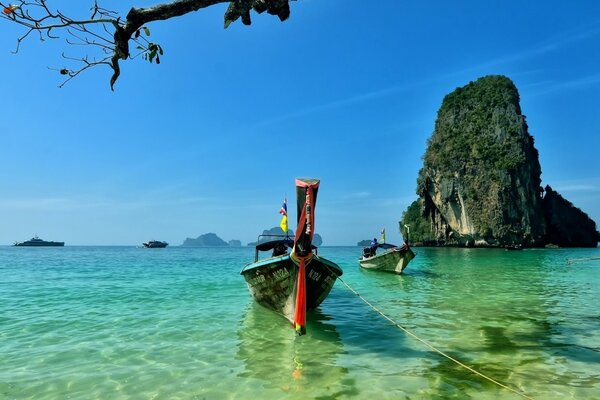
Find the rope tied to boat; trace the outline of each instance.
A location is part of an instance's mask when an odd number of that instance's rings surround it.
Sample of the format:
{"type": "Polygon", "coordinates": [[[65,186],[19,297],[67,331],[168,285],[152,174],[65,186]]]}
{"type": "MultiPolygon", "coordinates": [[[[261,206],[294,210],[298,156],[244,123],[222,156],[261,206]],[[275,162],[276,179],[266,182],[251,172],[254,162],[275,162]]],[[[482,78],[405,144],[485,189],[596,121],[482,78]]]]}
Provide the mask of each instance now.
{"type": "Polygon", "coordinates": [[[483,378],[517,395],[529,400],[533,400],[533,398],[518,390],[510,387],[476,370],[453,357],[440,350],[425,340],[421,338],[404,327],[385,314],[361,295],[352,287],[340,277],[337,278],[353,293],[373,310],[385,319],[411,337],[420,342],[434,352],[444,357],[458,365],[483,378]]]}

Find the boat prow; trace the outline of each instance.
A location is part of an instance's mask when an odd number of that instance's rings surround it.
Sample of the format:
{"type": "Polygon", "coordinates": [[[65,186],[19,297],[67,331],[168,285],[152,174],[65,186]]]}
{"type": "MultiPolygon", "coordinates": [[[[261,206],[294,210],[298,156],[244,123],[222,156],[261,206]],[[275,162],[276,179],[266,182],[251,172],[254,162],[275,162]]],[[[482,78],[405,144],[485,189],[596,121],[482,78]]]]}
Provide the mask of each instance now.
{"type": "MultiPolygon", "coordinates": [[[[294,327],[300,335],[305,334],[306,311],[314,309],[320,305],[329,294],[337,278],[343,274],[341,268],[333,262],[319,256],[312,242],[314,231],[314,213],[319,181],[314,179],[296,179],[297,195],[298,226],[294,240],[286,235],[279,239],[261,242],[262,234],[257,242],[254,262],[245,266],[240,273],[244,278],[252,296],[259,304],[284,316],[294,327]],[[270,258],[258,259],[261,252],[271,251],[270,258]]],[[[275,235],[267,235],[271,238],[275,235]]]]}
{"type": "MultiPolygon", "coordinates": [[[[259,304],[284,316],[290,323],[294,323],[295,302],[299,268],[298,261],[292,254],[286,254],[257,261],[246,266],[242,269],[241,274],[246,281],[253,297],[259,304]]],[[[337,278],[344,273],[338,265],[327,259],[314,254],[306,263],[306,310],[312,310],[318,307],[329,294],[337,278]]]]}

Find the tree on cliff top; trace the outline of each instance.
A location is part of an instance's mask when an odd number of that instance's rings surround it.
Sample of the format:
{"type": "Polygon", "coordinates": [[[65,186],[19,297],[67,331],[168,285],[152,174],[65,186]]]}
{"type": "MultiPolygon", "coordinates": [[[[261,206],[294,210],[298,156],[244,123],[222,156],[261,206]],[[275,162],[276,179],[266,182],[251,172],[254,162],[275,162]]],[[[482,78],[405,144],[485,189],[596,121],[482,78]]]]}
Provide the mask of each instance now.
{"type": "Polygon", "coordinates": [[[57,9],[53,9],[47,0],[19,0],[14,3],[0,2],[0,18],[24,27],[24,32],[17,40],[16,53],[23,41],[31,35],[38,35],[40,40],[64,38],[69,45],[82,46],[94,55],[86,53],[78,57],[67,56],[63,52],[63,57],[77,65],[72,69],[63,68],[58,70],[65,78],[61,86],[84,71],[96,66],[102,65],[110,67],[112,71],[110,82],[111,90],[120,75],[120,61],[139,57],[152,63],[160,64],[160,58],[164,53],[163,48],[157,43],[150,40],[150,31],[147,24],[151,22],[165,20],[183,15],[221,3],[229,4],[224,16],[225,29],[240,17],[244,25],[251,25],[250,10],[260,13],[266,11],[272,15],[277,15],[282,22],[290,16],[289,0],[174,0],[166,3],[144,8],[131,8],[124,19],[114,11],[103,8],[95,0],[90,10],[90,16],[82,19],[69,16],[57,9]]]}

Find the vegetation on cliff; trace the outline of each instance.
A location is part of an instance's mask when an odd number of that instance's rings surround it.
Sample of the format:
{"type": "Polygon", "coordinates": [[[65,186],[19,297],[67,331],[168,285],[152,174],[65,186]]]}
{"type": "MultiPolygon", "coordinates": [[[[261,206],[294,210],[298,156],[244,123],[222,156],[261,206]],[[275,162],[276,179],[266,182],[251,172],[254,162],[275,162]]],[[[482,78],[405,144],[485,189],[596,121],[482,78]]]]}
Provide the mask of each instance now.
{"type": "Polygon", "coordinates": [[[595,224],[582,211],[577,212],[571,209],[572,205],[565,201],[556,202],[544,201],[538,152],[521,111],[518,90],[509,78],[502,76],[486,76],[457,89],[445,97],[438,113],[433,134],[428,141],[417,183],[418,201],[414,202],[403,215],[401,223],[411,226],[411,236],[414,241],[434,244],[494,246],[517,244],[528,246],[541,246],[554,238],[571,246],[587,246],[597,242],[595,224]],[[552,205],[566,211],[579,222],[563,219],[557,220],[553,212],[546,209],[552,205]],[[576,234],[564,232],[577,226],[594,227],[576,234]]]}
{"type": "MultiPolygon", "coordinates": [[[[408,239],[411,245],[412,243],[420,244],[425,244],[434,243],[436,239],[435,233],[432,229],[432,225],[430,221],[422,215],[423,205],[423,199],[417,199],[403,212],[400,225],[402,227],[409,226],[409,235],[408,239]]],[[[402,233],[406,240],[405,229],[402,233]]]]}
{"type": "Polygon", "coordinates": [[[540,200],[539,192],[541,170],[533,138],[528,132],[524,117],[521,113],[517,88],[509,78],[502,76],[487,76],[458,89],[446,96],[438,113],[434,132],[430,139],[423,159],[425,163],[418,176],[418,191],[425,201],[424,212],[433,220],[437,238],[445,240],[466,236],[487,243],[510,243],[525,241],[529,246],[541,242],[543,227],[542,215],[538,212],[540,200]],[[452,233],[460,234],[451,238],[452,233]],[[440,222],[440,216],[446,220],[440,222]]]}
{"type": "MultiPolygon", "coordinates": [[[[439,111],[434,133],[428,141],[428,147],[424,159],[424,168],[434,167],[451,179],[456,172],[462,172],[464,176],[470,176],[478,186],[482,185],[481,166],[494,167],[487,173],[494,178],[497,170],[515,170],[526,162],[522,149],[529,137],[522,134],[522,125],[525,118],[521,116],[518,91],[511,80],[502,76],[490,76],[468,84],[463,88],[459,88],[446,96],[439,111]],[[501,118],[502,114],[506,114],[511,113],[511,118],[501,118]]],[[[419,178],[423,179],[425,174],[421,173],[419,178]]]]}

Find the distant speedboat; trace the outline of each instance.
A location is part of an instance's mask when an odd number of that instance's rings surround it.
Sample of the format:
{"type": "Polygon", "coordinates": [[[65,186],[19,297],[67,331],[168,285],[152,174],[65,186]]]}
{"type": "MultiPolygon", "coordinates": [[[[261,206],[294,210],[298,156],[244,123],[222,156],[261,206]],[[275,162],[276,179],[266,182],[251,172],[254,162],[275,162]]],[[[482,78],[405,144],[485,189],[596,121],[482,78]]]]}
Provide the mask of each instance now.
{"type": "Polygon", "coordinates": [[[143,243],[143,246],[147,248],[164,248],[168,246],[168,244],[167,242],[153,240],[143,243]]]}
{"type": "Polygon", "coordinates": [[[46,241],[43,240],[36,236],[27,241],[21,242],[15,242],[14,246],[35,247],[42,247],[46,246],[53,247],[57,247],[64,246],[64,242],[46,241]]]}
{"type": "Polygon", "coordinates": [[[261,236],[257,242],[254,262],[245,266],[241,272],[253,297],[259,304],[284,316],[302,336],[305,332],[305,314],[307,310],[315,309],[329,294],[336,280],[343,272],[337,264],[318,255],[312,243],[314,231],[314,213],[319,181],[315,179],[296,179],[297,193],[298,228],[294,239],[286,237],[261,243],[261,236]],[[258,251],[272,251],[270,257],[260,260],[258,251]]]}
{"type": "Polygon", "coordinates": [[[376,250],[371,247],[367,247],[363,249],[363,254],[359,260],[359,265],[363,268],[367,269],[401,274],[408,264],[415,256],[414,252],[410,248],[406,241],[401,247],[385,243],[381,244],[377,244],[377,248],[384,250],[381,254],[376,254],[376,250]]]}

